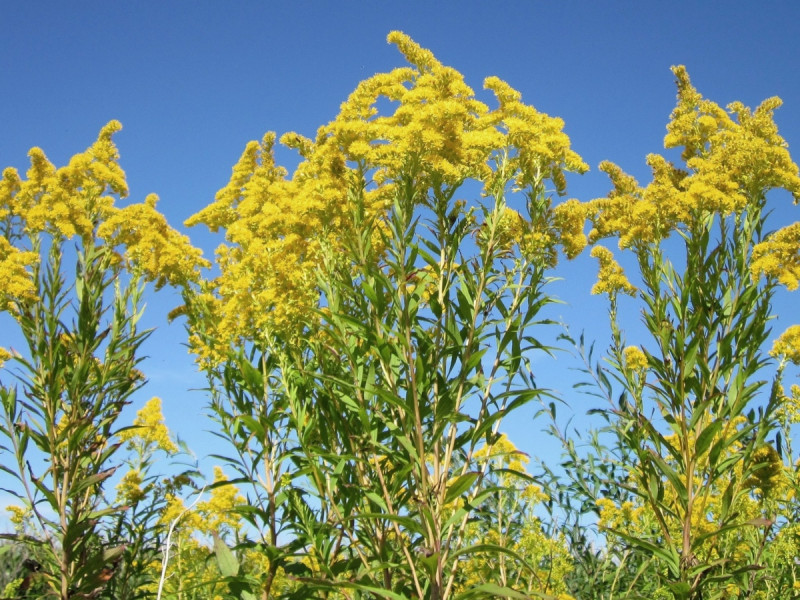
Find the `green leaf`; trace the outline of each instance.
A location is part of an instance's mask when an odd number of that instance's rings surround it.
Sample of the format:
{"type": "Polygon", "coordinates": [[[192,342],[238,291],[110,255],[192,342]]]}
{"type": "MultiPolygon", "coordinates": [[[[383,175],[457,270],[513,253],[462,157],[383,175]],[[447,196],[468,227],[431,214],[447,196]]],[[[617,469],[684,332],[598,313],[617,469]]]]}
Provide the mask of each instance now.
{"type": "Polygon", "coordinates": [[[695,445],[695,455],[699,457],[705,454],[714,439],[720,430],[723,424],[721,420],[715,420],[698,435],[695,445]]]}
{"type": "Polygon", "coordinates": [[[677,578],[680,574],[680,559],[675,549],[669,546],[662,546],[651,542],[645,539],[633,536],[620,530],[610,528],[607,530],[636,546],[652,554],[662,560],[668,567],[672,576],[677,578]]]}
{"type": "Polygon", "coordinates": [[[214,549],[215,555],[221,574],[226,577],[234,577],[238,575],[239,569],[239,564],[234,554],[216,532],[212,532],[214,543],[214,549]]]}
{"type": "Polygon", "coordinates": [[[444,504],[447,505],[471,488],[473,484],[479,476],[479,472],[470,472],[457,477],[448,487],[445,496],[444,504]]]}
{"type": "Polygon", "coordinates": [[[340,588],[357,590],[367,592],[373,594],[378,597],[390,600],[410,600],[407,596],[400,594],[375,586],[349,582],[337,582],[328,585],[340,588]]]}
{"type": "Polygon", "coordinates": [[[666,583],[672,593],[675,595],[676,599],[680,600],[688,597],[691,590],[690,583],[679,581],[681,582],[672,582],[666,583]]]}
{"type": "Polygon", "coordinates": [[[243,380],[247,387],[248,391],[256,395],[261,395],[263,392],[263,379],[262,374],[258,369],[253,366],[249,360],[242,358],[239,362],[239,366],[243,380]]]}
{"type": "MultiPolygon", "coordinates": [[[[473,598],[485,598],[489,597],[502,598],[509,598],[523,600],[530,600],[531,597],[507,587],[504,587],[494,583],[485,583],[469,589],[455,596],[456,600],[467,600],[473,598]]],[[[555,596],[540,594],[537,593],[535,597],[547,600],[556,600],[555,596]]]]}
{"type": "Polygon", "coordinates": [[[653,449],[649,449],[648,455],[656,467],[664,477],[666,477],[671,484],[680,502],[685,505],[687,501],[687,490],[678,472],[673,468],[653,449]]]}

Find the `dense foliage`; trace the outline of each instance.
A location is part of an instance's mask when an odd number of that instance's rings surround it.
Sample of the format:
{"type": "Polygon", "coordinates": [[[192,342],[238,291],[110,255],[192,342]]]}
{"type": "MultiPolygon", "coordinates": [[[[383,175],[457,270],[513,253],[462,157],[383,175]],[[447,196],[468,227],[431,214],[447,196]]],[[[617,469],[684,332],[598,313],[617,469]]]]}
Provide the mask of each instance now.
{"type": "Polygon", "coordinates": [[[120,124],[109,123],[89,149],[58,169],[35,147],[26,178],[7,168],[0,183],[0,308],[18,329],[25,349],[0,349],[0,464],[18,504],[10,508],[14,531],[0,533],[0,583],[7,598],[485,598],[800,598],[797,479],[791,427],[800,420],[800,386],[784,384],[789,363],[800,364],[800,326],[791,327],[768,349],[775,294],[800,281],[800,223],[767,231],[768,194],[777,188],[800,199],[800,175],[772,118],[781,101],[771,98],[753,111],[736,102],[724,109],[697,93],[683,67],[674,68],[679,93],[664,145],[676,158],[648,155],[653,180],[644,187],[614,164],[602,163],[614,187],[604,199],[564,201],[568,174],[589,168],[571,148],[561,122],[522,102],[521,94],[494,76],[485,80],[495,108],[480,101],[461,75],[399,32],[390,35],[409,65],[362,81],[314,140],[290,132],[279,139],[302,158],[292,174],[275,162],[275,134],[249,144],[213,202],[186,222],[223,234],[214,269],[156,210],[156,197],[118,209],[127,188],[112,138],[120,124]],[[139,349],[149,333],[138,328],[149,283],[178,288],[185,302],[171,316],[185,319],[189,346],[207,380],[210,411],[226,450],[208,486],[190,469],[159,470],[159,459],[184,454],[166,427],[157,397],[142,407],[132,425],[121,423],[121,411],[145,382],[139,349]],[[549,282],[561,254],[573,259],[589,246],[600,265],[592,293],[608,295],[611,343],[601,360],[582,339],[573,345],[584,355],[586,379],[574,382],[600,399],[593,431],[565,425],[535,376],[553,350],[549,282]],[[503,433],[503,420],[531,401],[542,405],[542,426],[563,442],[563,458],[534,467],[503,433]],[[630,280],[604,241],[613,238],[633,268],[630,280]]]}

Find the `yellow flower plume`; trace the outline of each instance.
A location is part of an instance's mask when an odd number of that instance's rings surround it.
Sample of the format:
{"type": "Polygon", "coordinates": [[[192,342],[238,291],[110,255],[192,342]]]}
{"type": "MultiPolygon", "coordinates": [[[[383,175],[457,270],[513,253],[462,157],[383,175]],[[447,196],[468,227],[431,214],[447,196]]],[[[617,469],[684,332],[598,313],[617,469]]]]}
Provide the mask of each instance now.
{"type": "MultiPolygon", "coordinates": [[[[681,148],[685,167],[677,167],[660,155],[652,154],[646,159],[653,175],[651,183],[642,187],[612,163],[603,163],[600,168],[610,176],[614,189],[607,197],[590,202],[588,212],[594,227],[590,235],[590,242],[618,235],[620,249],[660,242],[677,229],[695,227],[705,222],[708,216],[738,214],[750,207],[757,207],[770,189],[782,188],[790,192],[796,200],[800,197],[800,172],[789,154],[786,142],[778,134],[773,115],[782,102],[776,98],[767,99],[754,111],[735,101],[725,109],[701,96],[692,85],[684,67],[674,67],[673,72],[677,78],[678,98],[664,142],[665,148],[681,148]]],[[[765,242],[762,261],[754,267],[754,272],[778,277],[788,285],[796,285],[798,266],[797,254],[796,231],[788,230],[770,246],[765,242]],[[788,241],[790,248],[777,246],[788,241]],[[767,259],[768,254],[778,255],[767,259]]]]}
{"type": "Polygon", "coordinates": [[[104,239],[112,246],[124,246],[126,258],[134,272],[139,272],[149,281],[155,281],[157,290],[167,284],[177,286],[199,280],[199,269],[210,267],[210,263],[202,258],[202,251],[192,246],[188,238],[170,227],[163,215],[155,209],[158,198],[154,193],[146,197],[144,203],[130,205],[121,209],[112,208],[106,221],[99,226],[97,236],[104,239]]]}
{"type": "Polygon", "coordinates": [[[172,439],[163,418],[161,398],[153,397],[138,411],[132,427],[119,433],[119,439],[123,442],[129,442],[129,446],[134,446],[138,442],[164,451],[170,454],[176,453],[179,449],[172,439]]]}
{"type": "Polygon", "coordinates": [[[598,259],[599,263],[599,270],[598,279],[591,291],[592,294],[600,294],[607,293],[609,296],[614,297],[621,292],[632,296],[636,294],[637,290],[627,279],[621,266],[614,260],[612,252],[603,246],[595,246],[591,252],[591,256],[598,259]]]}
{"type": "Polygon", "coordinates": [[[631,371],[640,373],[647,369],[648,365],[647,357],[641,349],[637,346],[629,346],[624,349],[623,353],[625,364],[625,368],[631,371]]]}
{"type": "Polygon", "coordinates": [[[768,278],[775,279],[784,285],[790,290],[796,290],[800,281],[800,221],[779,230],[754,247],[752,255],[751,272],[754,280],[763,275],[768,278]]]}
{"type": "MultiPolygon", "coordinates": [[[[376,75],[361,82],[342,105],[335,119],[319,129],[313,140],[292,132],[280,137],[281,144],[297,150],[303,159],[291,175],[274,161],[275,133],[267,133],[260,142],[249,142],[234,169],[229,183],[218,192],[213,203],[185,221],[187,226],[204,224],[212,231],[224,230],[226,240],[215,252],[220,277],[200,284],[187,308],[192,328],[192,347],[205,365],[222,359],[225,348],[248,340],[262,343],[277,336],[289,342],[315,323],[319,300],[317,272],[323,249],[339,249],[353,234],[354,203],[378,232],[401,184],[411,187],[414,203],[430,205],[452,195],[453,189],[470,179],[483,184],[485,193],[503,192],[509,181],[536,198],[543,196],[547,179],[560,194],[564,191],[566,171],[584,172],[587,167],[572,150],[562,122],[522,103],[520,94],[498,79],[488,78],[485,85],[497,96],[498,106],[494,111],[478,100],[459,72],[438,62],[433,54],[399,31],[387,36],[407,60],[409,65],[376,75]]],[[[547,263],[558,238],[551,225],[550,204],[541,214],[524,216],[524,221],[534,223],[518,241],[508,235],[503,243],[519,242],[527,254],[544,255],[547,263]]],[[[572,248],[580,245],[577,220],[562,217],[561,239],[572,248]]],[[[523,233],[510,211],[505,228],[523,233]]]]}
{"type": "Polygon", "coordinates": [[[793,325],[788,328],[774,343],[770,354],[774,357],[782,357],[796,365],[800,365],[800,325],[793,325]]]}
{"type": "Polygon", "coordinates": [[[0,237],[0,279],[3,283],[0,293],[0,312],[7,310],[17,311],[19,305],[34,301],[36,297],[36,286],[32,278],[32,273],[28,270],[38,263],[39,257],[37,253],[26,251],[22,251],[11,245],[5,237],[0,237]]]}

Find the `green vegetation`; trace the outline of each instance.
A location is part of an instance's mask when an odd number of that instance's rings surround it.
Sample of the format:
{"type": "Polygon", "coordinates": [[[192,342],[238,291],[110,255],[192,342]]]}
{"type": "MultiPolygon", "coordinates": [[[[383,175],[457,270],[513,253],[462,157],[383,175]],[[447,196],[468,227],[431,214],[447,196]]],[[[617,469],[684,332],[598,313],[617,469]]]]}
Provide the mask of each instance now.
{"type": "Polygon", "coordinates": [[[566,173],[587,170],[563,131],[563,122],[523,104],[520,93],[493,76],[484,81],[496,98],[494,109],[481,102],[460,75],[402,33],[389,35],[410,65],[362,81],[314,141],[289,133],[280,140],[302,156],[292,176],[274,161],[275,134],[249,144],[215,201],[187,221],[222,233],[215,278],[202,275],[210,265],[156,210],[156,197],[118,209],[128,190],[111,137],[120,125],[112,121],[89,149],[58,169],[35,147],[26,178],[7,168],[0,183],[0,306],[26,342],[24,350],[0,350],[0,465],[19,504],[10,509],[14,531],[0,533],[0,584],[3,598],[256,598],[397,599],[543,598],[570,599],[660,598],[681,600],[800,597],[797,480],[791,427],[800,420],[800,385],[784,389],[790,363],[800,364],[800,327],[791,327],[768,349],[775,294],[800,280],[800,223],[767,232],[768,194],[777,188],[800,198],[800,176],[773,121],[777,98],[751,110],[736,102],[724,109],[697,93],[683,68],[675,68],[679,94],[664,143],[681,161],[648,155],[653,180],[643,187],[611,162],[600,165],[614,187],[605,199],[557,201],[566,193],[566,173]],[[149,284],[179,289],[185,303],[172,314],[185,320],[188,343],[208,381],[209,406],[225,448],[212,482],[203,488],[194,469],[160,472],[159,461],[186,453],[167,430],[157,397],[142,407],[131,426],[121,422],[120,413],[145,382],[140,349],[149,332],[138,328],[149,284]],[[603,357],[579,339],[587,376],[574,383],[599,399],[595,431],[558,422],[556,401],[536,384],[536,372],[550,360],[549,282],[561,254],[571,260],[589,246],[600,267],[592,293],[608,295],[611,341],[603,357]],[[534,467],[503,433],[503,421],[528,403],[539,403],[542,426],[563,443],[562,459],[534,467]],[[630,280],[603,241],[613,239],[634,268],[630,280]]]}

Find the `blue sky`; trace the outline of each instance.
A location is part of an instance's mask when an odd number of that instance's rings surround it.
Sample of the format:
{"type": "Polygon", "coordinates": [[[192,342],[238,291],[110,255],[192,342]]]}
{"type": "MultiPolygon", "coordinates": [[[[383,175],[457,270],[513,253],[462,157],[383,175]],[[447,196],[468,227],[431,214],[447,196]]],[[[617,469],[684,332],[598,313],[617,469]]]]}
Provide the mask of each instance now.
{"type": "MultiPolygon", "coordinates": [[[[524,100],[544,112],[564,119],[575,150],[593,167],[589,175],[569,178],[568,196],[586,200],[605,195],[609,186],[596,164],[608,158],[646,182],[645,154],[659,151],[676,94],[669,66],[684,63],[700,93],[724,105],[736,99],[753,106],[769,96],[781,96],[786,104],[777,114],[778,126],[791,147],[800,147],[800,3],[791,2],[517,2],[500,2],[188,2],[9,2],[2,9],[0,56],[3,92],[0,96],[0,165],[26,169],[28,148],[39,145],[57,166],[88,146],[104,123],[117,118],[125,127],[115,138],[134,202],[153,192],[161,197],[160,207],[174,227],[209,203],[226,181],[245,144],[271,130],[280,133],[292,130],[309,136],[336,115],[339,105],[362,78],[403,65],[401,55],[384,41],[389,30],[400,29],[464,74],[468,84],[479,91],[486,76],[497,75],[522,92],[524,100]]],[[[145,350],[150,357],[143,367],[151,382],[140,397],[162,396],[168,424],[202,457],[216,447],[203,414],[206,398],[202,392],[189,390],[203,385],[183,347],[184,333],[181,324],[166,325],[165,313],[179,300],[163,291],[149,300],[151,325],[159,327],[145,350]]],[[[572,330],[603,338],[604,300],[588,296],[596,265],[586,255],[558,270],[563,279],[552,290],[568,302],[551,315],[569,322],[572,330]]],[[[522,449],[534,455],[546,452],[529,413],[515,420],[508,433],[522,449]]],[[[569,394],[570,380],[544,362],[544,382],[569,394]]],[[[775,226],[799,219],[800,210],[779,197],[775,226]]],[[[186,232],[210,257],[218,241],[199,228],[186,232]]],[[[780,304],[783,321],[800,321],[794,296],[780,304]]],[[[278,160],[290,165],[295,156],[285,151],[278,160]]]]}

